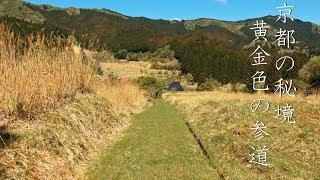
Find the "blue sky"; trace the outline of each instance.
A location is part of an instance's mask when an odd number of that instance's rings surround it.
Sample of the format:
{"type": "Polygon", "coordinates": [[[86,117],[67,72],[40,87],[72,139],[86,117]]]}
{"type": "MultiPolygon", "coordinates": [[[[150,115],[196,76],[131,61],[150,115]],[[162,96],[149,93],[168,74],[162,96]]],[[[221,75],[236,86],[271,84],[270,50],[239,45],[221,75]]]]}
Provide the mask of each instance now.
{"type": "Polygon", "coordinates": [[[315,23],[320,24],[320,0],[243,0],[159,0],[155,1],[145,0],[26,0],[32,3],[39,4],[49,4],[54,6],[63,7],[94,8],[105,8],[113,10],[129,16],[142,16],[154,19],[165,19],[169,20],[177,18],[178,19],[195,19],[204,17],[207,18],[211,18],[223,20],[241,20],[255,17],[259,17],[269,15],[277,15],[278,13],[276,6],[281,5],[285,3],[296,6],[292,17],[315,23]]]}

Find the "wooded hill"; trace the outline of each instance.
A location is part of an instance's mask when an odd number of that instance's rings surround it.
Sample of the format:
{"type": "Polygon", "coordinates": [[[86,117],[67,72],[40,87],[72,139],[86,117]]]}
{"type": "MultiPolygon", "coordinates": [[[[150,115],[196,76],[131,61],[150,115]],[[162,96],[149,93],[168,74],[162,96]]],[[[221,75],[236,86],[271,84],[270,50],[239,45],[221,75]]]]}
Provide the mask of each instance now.
{"type": "Polygon", "coordinates": [[[255,70],[251,65],[253,59],[248,56],[254,51],[255,46],[251,42],[255,38],[253,30],[250,30],[256,20],[262,19],[272,27],[269,31],[268,39],[270,43],[266,44],[267,50],[274,56],[268,61],[273,62],[280,56],[278,52],[279,48],[273,45],[275,30],[281,28],[295,31],[294,35],[298,42],[296,46],[291,50],[291,55],[296,58],[298,62],[294,70],[286,74],[279,72],[275,72],[274,63],[270,63],[265,67],[266,73],[275,77],[281,76],[290,77],[297,77],[297,71],[312,55],[319,54],[320,40],[320,30],[319,26],[311,23],[298,20],[284,24],[276,21],[277,17],[269,16],[260,18],[234,22],[222,21],[210,19],[202,19],[183,21],[154,20],[142,17],[130,17],[105,9],[94,9],[58,8],[47,5],[37,5],[15,0],[4,0],[0,2],[0,9],[1,21],[8,23],[13,29],[21,34],[28,34],[39,31],[43,31],[48,34],[53,33],[67,37],[72,34],[76,37],[77,41],[88,47],[92,46],[101,49],[107,48],[114,52],[123,49],[133,52],[142,52],[153,51],[161,47],[168,45],[175,51],[176,57],[182,64],[182,70],[193,74],[197,81],[202,81],[207,77],[211,77],[216,79],[223,83],[234,82],[238,82],[247,83],[255,70]]]}

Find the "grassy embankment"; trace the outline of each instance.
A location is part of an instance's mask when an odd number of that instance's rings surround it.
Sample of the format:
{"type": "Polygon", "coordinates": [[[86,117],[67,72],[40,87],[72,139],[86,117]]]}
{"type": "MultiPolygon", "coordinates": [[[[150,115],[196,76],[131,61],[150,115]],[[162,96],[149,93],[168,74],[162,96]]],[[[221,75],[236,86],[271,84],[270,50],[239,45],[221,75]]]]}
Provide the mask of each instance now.
{"type": "Polygon", "coordinates": [[[0,165],[1,179],[70,179],[81,173],[81,169],[102,149],[118,136],[127,127],[131,113],[141,111],[147,103],[143,93],[135,85],[130,82],[123,83],[119,81],[112,82],[108,79],[103,79],[98,75],[95,62],[89,57],[85,57],[83,53],[75,53],[72,44],[62,39],[57,38],[47,39],[39,35],[24,40],[15,35],[4,25],[0,25],[0,138],[0,165]]]}
{"type": "Polygon", "coordinates": [[[319,96],[288,98],[280,100],[278,96],[258,94],[224,93],[216,91],[217,92],[197,92],[170,94],[165,95],[166,100],[176,105],[186,115],[188,120],[203,143],[220,177],[228,179],[292,179],[296,178],[309,179],[316,179],[320,177],[320,107],[319,96]],[[252,150],[251,147],[264,146],[269,149],[267,157],[271,167],[265,167],[254,165],[250,163],[252,150]],[[295,108],[294,117],[297,122],[296,124],[290,124],[286,122],[281,123],[283,117],[277,119],[276,105],[286,105],[287,103],[295,108]],[[269,112],[253,114],[250,108],[253,101],[262,98],[270,99],[271,107],[269,112]],[[263,122],[267,128],[265,131],[271,135],[255,142],[255,138],[251,129],[258,120],[263,122]]]}

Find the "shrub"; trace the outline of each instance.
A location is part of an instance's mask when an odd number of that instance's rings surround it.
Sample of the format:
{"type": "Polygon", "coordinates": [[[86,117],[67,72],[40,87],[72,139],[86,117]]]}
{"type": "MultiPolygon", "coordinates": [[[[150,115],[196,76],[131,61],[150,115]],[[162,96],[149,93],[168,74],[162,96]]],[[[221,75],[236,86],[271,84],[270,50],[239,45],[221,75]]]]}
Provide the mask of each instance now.
{"type": "Polygon", "coordinates": [[[189,72],[186,76],[186,80],[189,82],[193,82],[194,78],[192,74],[190,73],[189,72]]]}
{"type": "Polygon", "coordinates": [[[234,88],[233,91],[236,92],[249,93],[250,91],[247,86],[246,84],[236,83],[234,88]]]}
{"type": "Polygon", "coordinates": [[[96,52],[93,54],[93,58],[100,62],[106,62],[110,60],[113,60],[114,58],[114,57],[113,53],[107,50],[103,50],[100,52],[96,52]]]}
{"type": "Polygon", "coordinates": [[[131,61],[138,61],[139,55],[135,53],[129,52],[126,57],[126,60],[131,61]]]}
{"type": "Polygon", "coordinates": [[[310,88],[319,89],[320,87],[320,57],[319,56],[311,58],[309,62],[303,66],[301,70],[299,72],[300,77],[312,87],[310,88]]]}
{"type": "Polygon", "coordinates": [[[152,63],[151,69],[159,69],[172,70],[170,71],[176,70],[180,70],[181,68],[180,62],[177,60],[171,60],[165,59],[164,62],[160,62],[158,58],[158,61],[152,63]]]}
{"type": "Polygon", "coordinates": [[[153,55],[154,57],[159,58],[167,58],[173,60],[175,58],[175,54],[173,50],[172,52],[170,45],[165,46],[164,48],[160,48],[155,51],[153,55]]]}
{"type": "Polygon", "coordinates": [[[310,85],[304,81],[300,79],[294,79],[293,82],[295,87],[297,88],[298,92],[302,92],[302,94],[307,95],[312,94],[312,90],[313,91],[310,85]]]}
{"type": "Polygon", "coordinates": [[[122,50],[117,51],[114,56],[115,58],[120,59],[125,59],[127,57],[128,53],[129,52],[125,49],[120,49],[122,50]]]}
{"type": "Polygon", "coordinates": [[[147,52],[143,53],[140,52],[138,55],[138,59],[142,61],[149,61],[152,57],[153,59],[153,54],[151,52],[147,52]]]}
{"type": "Polygon", "coordinates": [[[160,93],[164,90],[165,90],[166,86],[165,82],[154,77],[139,77],[138,79],[138,83],[140,88],[147,91],[148,95],[152,97],[153,98],[159,97],[160,93]]]}
{"type": "Polygon", "coordinates": [[[210,78],[205,80],[207,81],[201,84],[197,87],[197,91],[210,91],[219,89],[221,86],[221,84],[216,80],[212,78],[210,78]]]}

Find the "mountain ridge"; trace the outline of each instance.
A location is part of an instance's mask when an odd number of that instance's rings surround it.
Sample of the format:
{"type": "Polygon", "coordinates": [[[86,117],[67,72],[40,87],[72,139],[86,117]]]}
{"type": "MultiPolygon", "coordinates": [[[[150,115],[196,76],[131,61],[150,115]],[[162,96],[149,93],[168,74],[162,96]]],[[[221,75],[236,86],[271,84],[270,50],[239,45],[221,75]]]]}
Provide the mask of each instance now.
{"type": "MultiPolygon", "coordinates": [[[[142,16],[129,16],[119,12],[106,8],[79,8],[71,6],[67,7],[56,7],[51,5],[45,4],[34,4],[32,5],[41,6],[51,6],[57,8],[66,10],[66,9],[70,8],[83,9],[87,10],[106,11],[111,12],[119,15],[124,17],[131,18],[146,18],[152,20],[159,20],[172,21],[176,21],[178,20],[172,19],[173,20],[168,19],[164,19],[160,18],[156,19],[157,18],[153,18],[142,16]]],[[[203,19],[218,21],[233,23],[235,23],[249,20],[254,19],[260,19],[266,17],[271,16],[273,15],[265,15],[267,16],[255,17],[248,18],[237,20],[230,20],[218,19],[206,17],[201,17],[193,19],[182,19],[179,21],[195,21],[203,19]]],[[[320,24],[314,22],[308,21],[302,21],[309,23],[309,22],[315,25],[320,27],[320,24]]],[[[25,1],[23,2],[27,3],[32,4],[32,3],[25,1]]],[[[297,20],[300,20],[298,17],[297,20]]],[[[273,16],[276,17],[278,16],[273,16]]]]}
{"type": "MultiPolygon", "coordinates": [[[[26,35],[40,31],[44,31],[48,34],[54,32],[65,37],[72,35],[86,48],[90,47],[94,45],[101,49],[108,49],[115,53],[124,49],[130,52],[148,52],[170,45],[181,63],[183,72],[191,72],[195,77],[198,80],[204,77],[212,77],[217,79],[224,83],[230,82],[235,79],[240,82],[248,82],[252,75],[253,70],[249,72],[251,62],[247,58],[251,54],[252,42],[255,38],[254,31],[250,29],[254,24],[256,20],[264,20],[270,27],[268,39],[271,42],[266,44],[267,49],[274,57],[278,57],[280,49],[273,45],[275,38],[276,30],[280,28],[291,30],[295,30],[295,37],[299,42],[291,49],[297,59],[301,59],[301,63],[297,67],[293,76],[297,75],[298,70],[311,56],[320,54],[320,27],[311,23],[298,20],[284,24],[280,22],[276,22],[276,16],[268,16],[233,22],[203,18],[195,20],[172,21],[166,20],[155,20],[143,17],[131,17],[109,10],[66,8],[58,8],[47,5],[36,5],[29,3],[23,3],[22,9],[27,9],[29,13],[23,12],[19,12],[19,6],[12,6],[5,16],[0,17],[0,20],[7,23],[19,33],[24,32],[26,35]],[[40,14],[45,20],[42,22],[38,21],[32,22],[24,20],[28,17],[22,17],[21,14],[33,16],[35,14],[40,14]]],[[[0,7],[9,5],[4,2],[9,0],[5,0],[0,2],[0,7]]],[[[22,2],[12,0],[11,2],[22,2]]]]}
{"type": "MultiPolygon", "coordinates": [[[[247,39],[245,40],[241,40],[241,46],[246,46],[253,37],[254,33],[249,27],[252,27],[255,21],[262,19],[276,28],[281,27],[279,23],[275,22],[277,16],[267,16],[236,21],[228,21],[209,18],[200,18],[192,20],[173,21],[160,19],[156,20],[144,17],[131,17],[105,8],[101,9],[76,8],[72,7],[61,8],[45,4],[38,5],[19,0],[2,0],[0,3],[0,17],[7,16],[33,23],[44,24],[44,26],[54,26],[63,31],[67,31],[72,34],[73,30],[80,37],[90,33],[93,36],[99,36],[102,38],[113,37],[117,34],[121,34],[122,32],[135,31],[138,29],[154,34],[160,28],[164,33],[157,33],[155,35],[169,33],[171,38],[175,36],[188,33],[188,31],[203,31],[207,29],[207,33],[222,41],[239,43],[239,39],[247,39]],[[132,25],[132,27],[125,28],[120,26],[121,23],[124,26],[132,25]],[[87,31],[78,30],[79,26],[87,31]],[[4,9],[11,9],[8,11],[4,11],[4,9]],[[213,33],[208,32],[210,28],[213,33]],[[217,35],[226,36],[222,38],[217,35]],[[225,31],[225,33],[221,33],[221,31],[225,31]]],[[[284,25],[295,29],[305,27],[306,30],[299,29],[297,33],[299,39],[304,43],[302,49],[309,47],[320,47],[320,26],[310,22],[304,22],[296,18],[295,23],[286,25],[284,25]]],[[[117,49],[119,48],[113,47],[111,49],[117,49]]],[[[152,37],[148,37],[149,41],[152,37]]]]}
{"type": "MultiPolygon", "coordinates": [[[[102,12],[106,13],[110,15],[116,15],[125,18],[142,18],[152,20],[171,21],[177,21],[175,20],[159,19],[155,19],[147,17],[141,16],[133,17],[135,16],[128,16],[118,12],[114,11],[110,9],[104,8],[78,8],[70,6],[71,7],[58,7],[47,4],[33,4],[29,2],[21,0],[2,0],[2,2],[0,2],[0,4],[3,4],[3,2],[10,2],[15,3],[15,2],[20,4],[22,3],[26,5],[29,5],[36,6],[44,8],[45,7],[50,8],[54,10],[60,10],[65,11],[71,8],[77,9],[80,10],[94,10],[98,12],[102,12]]],[[[265,16],[248,18],[240,20],[227,20],[211,18],[206,17],[202,17],[194,19],[182,19],[181,22],[196,21],[202,20],[206,20],[218,22],[227,23],[232,23],[234,24],[252,20],[257,19],[262,19],[268,17],[276,17],[278,16],[267,15],[265,16]]],[[[307,23],[311,23],[315,26],[320,27],[320,24],[308,21],[302,21],[307,23]]],[[[300,19],[295,19],[298,20],[300,19]]]]}

